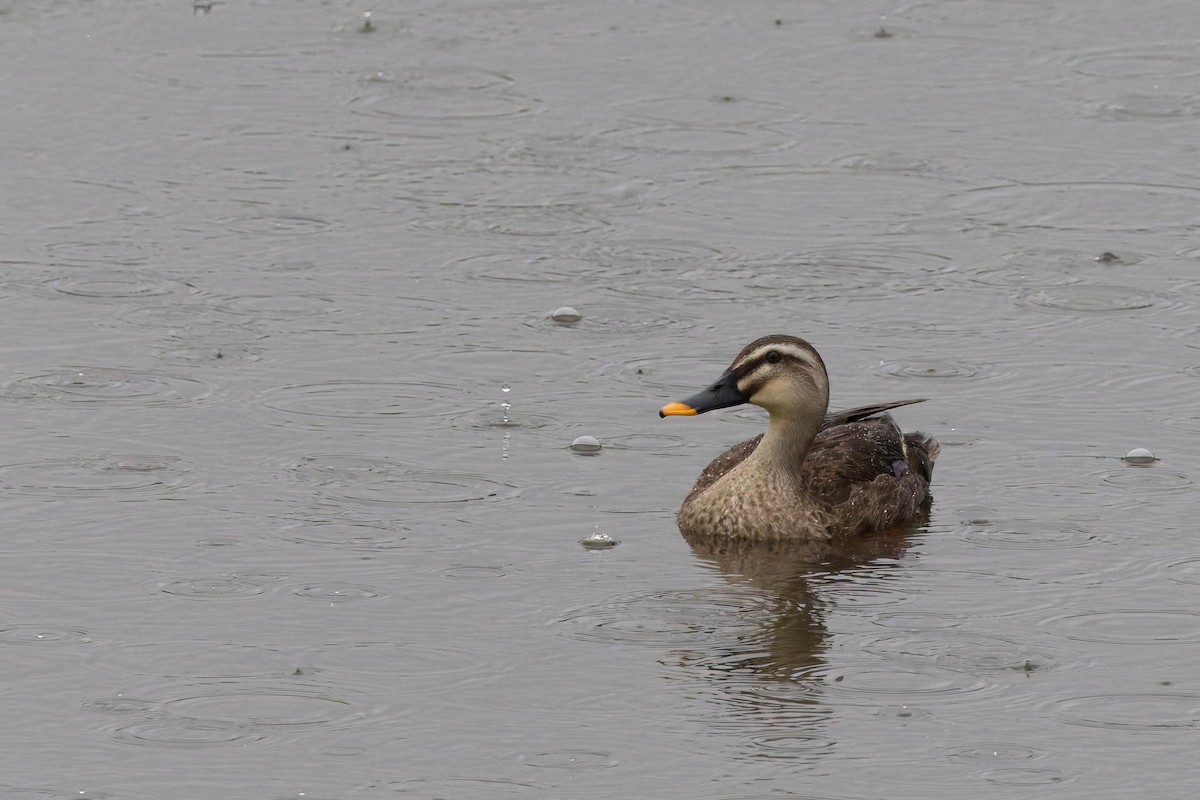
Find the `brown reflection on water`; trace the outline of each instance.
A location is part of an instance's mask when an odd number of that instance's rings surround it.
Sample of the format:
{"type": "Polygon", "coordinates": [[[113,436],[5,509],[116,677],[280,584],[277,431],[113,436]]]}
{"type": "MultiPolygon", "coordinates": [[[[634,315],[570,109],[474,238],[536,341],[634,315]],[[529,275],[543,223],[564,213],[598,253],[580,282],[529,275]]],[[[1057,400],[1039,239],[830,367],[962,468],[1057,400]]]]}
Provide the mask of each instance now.
{"type": "Polygon", "coordinates": [[[899,527],[838,546],[808,542],[749,542],[722,537],[684,536],[697,558],[716,569],[732,585],[752,587],[763,594],[762,613],[756,615],[757,631],[750,635],[738,635],[732,643],[723,638],[710,652],[692,652],[680,663],[706,668],[706,677],[717,677],[730,692],[738,694],[752,684],[763,682],[793,683],[799,686],[817,676],[827,662],[825,654],[831,645],[825,619],[828,608],[837,601],[830,596],[829,576],[852,582],[868,581],[875,585],[886,574],[872,568],[880,564],[895,565],[911,545],[915,530],[928,519],[928,509],[915,526],[899,527]]]}

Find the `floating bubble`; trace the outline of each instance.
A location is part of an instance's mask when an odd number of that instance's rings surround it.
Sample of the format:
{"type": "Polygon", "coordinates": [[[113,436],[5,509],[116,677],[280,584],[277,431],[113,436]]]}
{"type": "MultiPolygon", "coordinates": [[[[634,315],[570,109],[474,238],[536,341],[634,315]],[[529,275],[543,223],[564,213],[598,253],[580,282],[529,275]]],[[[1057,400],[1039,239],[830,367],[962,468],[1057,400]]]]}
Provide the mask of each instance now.
{"type": "Polygon", "coordinates": [[[596,532],[580,540],[580,544],[586,549],[593,550],[606,549],[615,547],[619,542],[606,534],[596,532]]]}
{"type": "Polygon", "coordinates": [[[602,447],[597,438],[589,435],[583,435],[576,438],[572,443],[570,447],[574,452],[588,454],[595,454],[600,452],[602,447]]]}
{"type": "Polygon", "coordinates": [[[1159,460],[1149,449],[1138,447],[1129,451],[1123,459],[1128,463],[1141,465],[1154,463],[1159,460]]]}
{"type": "Polygon", "coordinates": [[[551,319],[556,322],[564,324],[571,324],[579,322],[582,318],[581,312],[572,307],[566,305],[555,310],[551,315],[551,319]]]}

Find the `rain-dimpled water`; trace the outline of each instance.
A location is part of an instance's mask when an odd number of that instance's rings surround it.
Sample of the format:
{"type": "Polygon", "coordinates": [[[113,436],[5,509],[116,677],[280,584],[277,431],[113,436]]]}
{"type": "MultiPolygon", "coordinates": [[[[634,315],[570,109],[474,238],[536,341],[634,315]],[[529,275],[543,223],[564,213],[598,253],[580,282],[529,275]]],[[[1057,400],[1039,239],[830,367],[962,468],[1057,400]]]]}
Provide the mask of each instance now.
{"type": "Polygon", "coordinates": [[[426,0],[370,6],[300,0],[247,3],[33,0],[0,6],[3,191],[0,195],[0,502],[4,508],[0,637],[6,684],[0,798],[655,798],[667,800],[1191,797],[1200,778],[1200,536],[1195,525],[1200,457],[1200,166],[1200,6],[1181,0],[945,0],[847,3],[426,0]],[[834,409],[923,397],[892,416],[940,440],[929,519],[807,559],[765,549],[687,545],[673,516],[702,468],[725,449],[764,430],[765,412],[752,406],[659,420],[658,408],[709,386],[747,342],[772,332],[805,337],[827,362],[834,409]]]}

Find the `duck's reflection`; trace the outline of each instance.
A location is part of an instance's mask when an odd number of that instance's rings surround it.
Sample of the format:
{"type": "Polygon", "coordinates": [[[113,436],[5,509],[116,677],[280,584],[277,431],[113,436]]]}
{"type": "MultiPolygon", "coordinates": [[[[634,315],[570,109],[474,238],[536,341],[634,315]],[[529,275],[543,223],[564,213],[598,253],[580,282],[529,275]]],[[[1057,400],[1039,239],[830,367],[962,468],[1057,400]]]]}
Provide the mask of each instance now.
{"type": "Polygon", "coordinates": [[[722,631],[718,626],[710,640],[679,655],[678,664],[707,688],[706,698],[725,710],[708,720],[716,727],[730,728],[760,756],[763,749],[816,752],[828,744],[821,732],[832,711],[823,690],[830,640],[826,619],[830,610],[865,593],[876,602],[881,587],[896,575],[919,530],[917,525],[882,532],[849,545],[834,548],[800,544],[741,543],[727,538],[685,537],[698,559],[715,569],[732,587],[754,594],[748,613],[722,631]]]}

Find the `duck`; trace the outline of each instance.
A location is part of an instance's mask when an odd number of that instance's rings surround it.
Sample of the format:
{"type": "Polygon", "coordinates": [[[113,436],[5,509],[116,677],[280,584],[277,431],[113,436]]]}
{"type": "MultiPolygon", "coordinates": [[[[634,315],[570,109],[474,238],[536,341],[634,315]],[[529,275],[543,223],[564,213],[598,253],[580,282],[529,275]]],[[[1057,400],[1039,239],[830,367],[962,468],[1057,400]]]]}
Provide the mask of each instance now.
{"type": "Polygon", "coordinates": [[[923,433],[903,433],[887,411],[925,401],[914,399],[868,405],[834,413],[829,413],[829,378],[824,361],[812,344],[796,336],[778,334],[761,337],[745,346],[716,381],[703,391],[661,407],[659,417],[691,416],[748,403],[764,408],[769,414],[765,433],[733,446],[705,467],[678,511],[677,524],[685,538],[830,545],[916,522],[929,510],[931,473],[941,447],[936,439],[923,433]]]}

